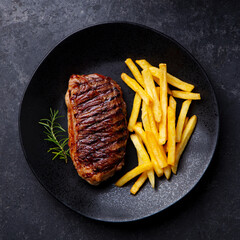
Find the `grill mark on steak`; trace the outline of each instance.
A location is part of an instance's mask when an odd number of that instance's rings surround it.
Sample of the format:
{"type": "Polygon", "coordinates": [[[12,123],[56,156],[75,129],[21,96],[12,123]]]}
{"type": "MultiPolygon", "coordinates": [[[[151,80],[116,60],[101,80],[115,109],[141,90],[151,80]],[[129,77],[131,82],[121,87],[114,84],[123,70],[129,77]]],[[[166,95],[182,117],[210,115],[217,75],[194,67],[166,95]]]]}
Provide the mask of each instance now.
{"type": "MultiPolygon", "coordinates": [[[[121,102],[118,102],[118,103],[108,108],[106,105],[103,109],[101,106],[94,106],[96,105],[88,107],[81,113],[81,119],[87,118],[89,117],[93,117],[99,114],[100,113],[106,113],[104,112],[109,111],[116,108],[117,106],[118,108],[121,104],[121,102]]],[[[76,118],[78,118],[79,112],[77,115],[76,113],[76,118]]]]}
{"type": "MultiPolygon", "coordinates": [[[[75,98],[77,99],[77,101],[83,100],[81,99],[84,98],[86,94],[90,92],[91,93],[95,93],[97,97],[98,95],[98,91],[96,90],[100,90],[100,89],[108,86],[108,83],[104,83],[106,84],[103,84],[99,86],[91,88],[90,89],[89,85],[87,85],[85,90],[80,92],[78,92],[75,94],[75,98]]],[[[82,103],[85,101],[82,101],[78,103],[82,103]]]]}
{"type": "Polygon", "coordinates": [[[86,126],[91,126],[93,122],[94,123],[99,123],[103,121],[108,122],[106,121],[111,121],[112,123],[112,118],[118,114],[122,114],[122,109],[118,108],[114,108],[116,109],[112,109],[111,111],[105,112],[105,115],[103,114],[92,117],[89,117],[87,120],[85,117],[85,119],[81,121],[81,119],[78,119],[82,122],[80,124],[85,126],[88,127],[86,126]]]}
{"type": "MultiPolygon", "coordinates": [[[[78,146],[80,143],[86,150],[90,150],[94,148],[95,151],[101,151],[103,148],[105,153],[114,152],[118,151],[117,147],[120,148],[122,143],[125,144],[126,137],[124,132],[121,137],[117,139],[113,139],[111,142],[110,139],[104,139],[106,140],[101,142],[99,138],[90,139],[90,141],[89,142],[85,141],[81,142],[82,143],[78,142],[78,146]],[[105,141],[108,141],[110,141],[106,143],[105,141]]],[[[77,151],[80,155],[85,154],[82,150],[78,149],[77,151]]],[[[88,152],[85,153],[88,154],[88,152]]]]}
{"type": "Polygon", "coordinates": [[[128,134],[126,116],[126,105],[122,97],[122,92],[120,86],[110,78],[97,74],[89,75],[72,75],[69,81],[69,87],[65,98],[68,109],[69,135],[69,140],[70,154],[74,165],[79,175],[91,184],[96,185],[110,177],[117,171],[121,169],[124,163],[124,159],[128,134]]]}
{"type": "MultiPolygon", "coordinates": [[[[106,141],[110,139],[114,139],[110,136],[109,137],[109,132],[99,132],[95,134],[89,134],[89,132],[85,132],[84,134],[81,134],[81,138],[78,140],[78,144],[83,144],[88,143],[86,144],[91,144],[98,140],[99,138],[102,141],[106,141]]],[[[115,134],[119,134],[124,133],[125,129],[120,126],[120,129],[116,128],[115,130],[115,134]]],[[[111,132],[111,129],[110,130],[111,132]]]]}
{"type": "MultiPolygon", "coordinates": [[[[91,118],[87,119],[90,121],[86,122],[85,120],[78,124],[77,127],[78,132],[83,130],[84,129],[88,129],[88,128],[92,130],[92,131],[96,131],[103,130],[110,127],[117,122],[114,122],[115,118],[114,119],[112,118],[116,116],[116,112],[115,112],[111,114],[107,114],[109,115],[105,116],[105,119],[103,119],[104,117],[96,119],[91,118]],[[104,123],[105,125],[101,124],[104,123]],[[85,121],[85,125],[84,123],[85,121]]],[[[125,119],[123,116],[119,116],[120,119],[116,119],[116,121],[119,121],[125,119]]],[[[119,113],[121,113],[120,111],[119,113]]]]}
{"type": "MultiPolygon", "coordinates": [[[[92,125],[92,127],[86,128],[85,131],[86,134],[91,134],[95,133],[95,135],[101,134],[100,135],[100,136],[104,136],[104,134],[108,134],[112,132],[112,126],[106,125],[105,126],[100,124],[99,124],[96,126],[92,125]],[[97,133],[96,131],[97,128],[97,133]]],[[[124,124],[124,119],[120,120],[119,122],[115,123],[116,128],[115,129],[121,125],[118,124],[124,124]]],[[[78,130],[78,134],[82,134],[82,130],[78,130]]]]}
{"type": "MultiPolygon", "coordinates": [[[[83,91],[79,91],[74,94],[74,99],[76,98],[79,102],[79,98],[80,100],[83,96],[85,100],[85,95],[90,92],[95,93],[97,96],[97,92],[98,92],[102,94],[105,92],[101,89],[111,90],[115,90],[119,92],[120,94],[119,88],[115,87],[114,87],[111,89],[109,89],[109,82],[106,82],[105,78],[103,81],[99,81],[97,86],[94,86],[90,87],[90,83],[93,82],[94,82],[94,80],[89,82],[85,82],[84,89],[83,91]]],[[[83,103],[85,101],[82,101],[79,103],[83,103]]],[[[81,84],[80,86],[82,86],[81,84]]]]}
{"type": "MultiPolygon", "coordinates": [[[[86,111],[90,111],[92,110],[91,107],[95,108],[100,106],[96,105],[96,101],[100,101],[100,103],[102,102],[101,100],[102,96],[100,95],[96,95],[90,100],[86,102],[83,102],[77,105],[75,108],[76,110],[78,107],[78,111],[80,111],[76,114],[76,118],[78,115],[82,116],[82,113],[86,111]]],[[[109,102],[111,101],[117,97],[121,96],[120,95],[120,94],[115,95],[117,96],[112,97],[113,90],[112,89],[110,90],[106,90],[101,93],[105,94],[105,98],[107,98],[109,95],[109,98],[105,100],[108,100],[109,102]]]]}

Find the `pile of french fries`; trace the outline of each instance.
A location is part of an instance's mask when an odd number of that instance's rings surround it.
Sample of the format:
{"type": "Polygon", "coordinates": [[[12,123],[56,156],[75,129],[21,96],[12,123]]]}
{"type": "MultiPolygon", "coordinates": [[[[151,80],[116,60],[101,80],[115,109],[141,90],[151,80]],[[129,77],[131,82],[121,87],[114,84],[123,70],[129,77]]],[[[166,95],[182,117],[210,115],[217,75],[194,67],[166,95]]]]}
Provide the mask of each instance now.
{"type": "Polygon", "coordinates": [[[200,93],[193,93],[194,85],[185,82],[173,76],[167,72],[167,65],[163,63],[159,63],[159,68],[153,66],[145,60],[136,60],[136,62],[142,69],[141,74],[138,68],[129,57],[125,62],[135,79],[132,78],[125,73],[121,73],[121,78],[130,88],[136,92],[133,103],[133,106],[128,125],[128,130],[135,133],[131,134],[130,137],[136,149],[138,158],[138,166],[128,172],[121,178],[117,181],[116,186],[120,187],[132,179],[139,175],[139,177],[130,190],[131,194],[136,194],[147,179],[148,178],[153,188],[155,187],[155,172],[158,177],[164,176],[169,179],[172,171],[176,175],[180,157],[185,148],[196,125],[197,121],[196,114],[189,119],[187,115],[192,100],[201,100],[200,93]],[[176,102],[174,98],[186,99],[182,104],[179,116],[176,122],[176,102]],[[137,122],[141,107],[141,116],[142,122],[137,122]],[[170,90],[169,84],[180,90],[170,90]]]}

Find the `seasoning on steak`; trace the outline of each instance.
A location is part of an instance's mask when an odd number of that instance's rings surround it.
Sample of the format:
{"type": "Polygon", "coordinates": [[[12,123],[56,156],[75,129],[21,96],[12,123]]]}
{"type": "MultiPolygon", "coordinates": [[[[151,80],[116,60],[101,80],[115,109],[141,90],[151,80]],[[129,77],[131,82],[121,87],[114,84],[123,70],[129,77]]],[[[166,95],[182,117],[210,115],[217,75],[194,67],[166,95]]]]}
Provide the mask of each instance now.
{"type": "Polygon", "coordinates": [[[66,104],[68,108],[68,122],[69,144],[71,158],[76,169],[80,177],[81,177],[91,184],[96,185],[114,175],[115,172],[121,169],[124,164],[124,159],[128,134],[126,116],[126,105],[123,99],[120,86],[113,79],[97,74],[91,74],[89,75],[71,75],[69,82],[69,86],[65,98],[66,104]]]}

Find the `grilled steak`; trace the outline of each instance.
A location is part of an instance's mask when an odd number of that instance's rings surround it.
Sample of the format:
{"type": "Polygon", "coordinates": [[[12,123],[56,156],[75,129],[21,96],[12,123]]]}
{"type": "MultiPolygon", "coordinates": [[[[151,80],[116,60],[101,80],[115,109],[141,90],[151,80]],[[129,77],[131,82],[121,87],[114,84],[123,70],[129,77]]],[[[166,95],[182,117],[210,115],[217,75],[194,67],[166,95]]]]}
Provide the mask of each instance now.
{"type": "Polygon", "coordinates": [[[114,175],[115,172],[121,169],[124,163],[124,158],[128,134],[126,116],[126,105],[123,99],[120,86],[110,78],[97,74],[89,75],[71,75],[69,82],[69,86],[65,98],[66,104],[68,108],[68,122],[69,144],[71,158],[76,169],[80,177],[81,177],[91,184],[96,185],[114,175]]]}

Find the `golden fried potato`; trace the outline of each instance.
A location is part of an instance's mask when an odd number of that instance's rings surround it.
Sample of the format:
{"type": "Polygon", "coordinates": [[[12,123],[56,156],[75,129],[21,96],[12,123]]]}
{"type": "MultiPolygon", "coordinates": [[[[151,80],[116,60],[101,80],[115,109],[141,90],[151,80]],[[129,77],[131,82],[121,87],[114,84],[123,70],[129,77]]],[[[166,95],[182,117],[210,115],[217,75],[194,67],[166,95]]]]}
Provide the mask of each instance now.
{"type": "Polygon", "coordinates": [[[192,134],[197,122],[197,119],[196,114],[189,119],[189,120],[186,127],[183,132],[181,140],[177,145],[176,148],[176,160],[174,166],[172,166],[172,171],[175,175],[176,174],[179,161],[180,157],[184,150],[192,134]]]}
{"type": "Polygon", "coordinates": [[[173,96],[177,98],[185,99],[200,100],[201,100],[201,97],[199,93],[185,92],[183,91],[173,90],[172,93],[173,96]]]}
{"type": "Polygon", "coordinates": [[[187,100],[183,102],[180,112],[177,123],[176,132],[176,142],[180,142],[181,138],[184,125],[186,117],[188,111],[192,100],[187,100]]]}
{"type": "Polygon", "coordinates": [[[121,76],[122,80],[133,90],[137,93],[139,94],[139,95],[147,105],[151,104],[152,103],[152,99],[151,98],[143,88],[133,79],[126,74],[124,73],[122,73],[121,76]]]}
{"type": "Polygon", "coordinates": [[[160,71],[160,101],[162,112],[162,117],[161,121],[159,125],[159,140],[158,140],[160,145],[164,145],[167,139],[167,109],[168,105],[167,86],[167,81],[166,76],[167,72],[167,68],[166,64],[161,64],[159,65],[160,71]]]}
{"type": "Polygon", "coordinates": [[[167,75],[167,79],[168,83],[177,88],[181,89],[181,90],[190,92],[194,89],[194,85],[187,83],[175,77],[168,73],[167,75]]]}
{"type": "Polygon", "coordinates": [[[169,164],[168,166],[163,169],[164,174],[167,179],[169,180],[171,175],[171,168],[169,164]]]}
{"type": "Polygon", "coordinates": [[[136,60],[135,62],[143,69],[146,69],[152,67],[152,65],[144,59],[140,60],[136,60]]]}
{"type": "Polygon", "coordinates": [[[154,117],[154,118],[156,122],[160,122],[161,118],[161,108],[159,99],[157,93],[155,85],[151,74],[148,68],[147,68],[142,71],[143,80],[144,78],[145,89],[147,92],[151,97],[153,101],[152,106],[154,117]]]}
{"type": "Polygon", "coordinates": [[[130,192],[134,195],[137,193],[146,180],[147,178],[147,173],[145,172],[143,172],[138,179],[134,184],[131,189],[130,192]]]}
{"type": "Polygon", "coordinates": [[[119,187],[123,186],[125,184],[132,179],[142,173],[152,169],[153,167],[151,162],[147,163],[145,163],[138,166],[128,172],[122,177],[117,181],[115,185],[119,187]]]}
{"type": "Polygon", "coordinates": [[[141,97],[137,94],[139,93],[136,93],[134,99],[132,110],[129,120],[128,127],[128,129],[131,133],[133,130],[133,128],[135,124],[136,124],[140,109],[141,103],[141,97]]]}
{"type": "Polygon", "coordinates": [[[168,148],[168,156],[167,161],[169,165],[174,165],[175,161],[175,149],[176,143],[175,138],[176,134],[175,129],[175,110],[171,107],[169,105],[168,110],[168,140],[167,144],[168,148]]]}
{"type": "Polygon", "coordinates": [[[126,64],[129,68],[135,78],[142,87],[146,86],[144,84],[144,82],[142,76],[136,65],[134,63],[131,58],[127,58],[125,62],[126,64]]]}

